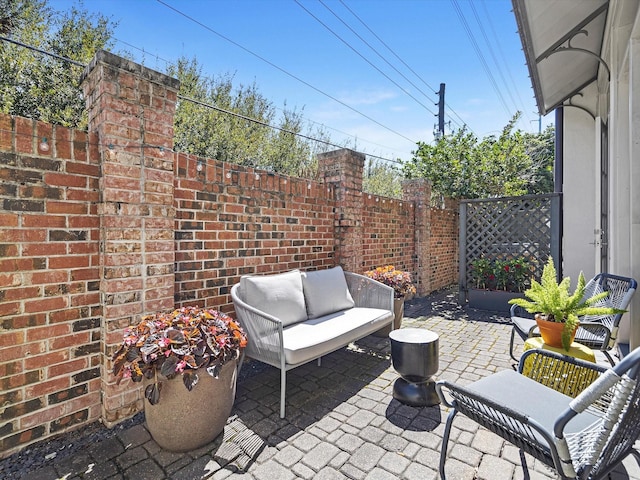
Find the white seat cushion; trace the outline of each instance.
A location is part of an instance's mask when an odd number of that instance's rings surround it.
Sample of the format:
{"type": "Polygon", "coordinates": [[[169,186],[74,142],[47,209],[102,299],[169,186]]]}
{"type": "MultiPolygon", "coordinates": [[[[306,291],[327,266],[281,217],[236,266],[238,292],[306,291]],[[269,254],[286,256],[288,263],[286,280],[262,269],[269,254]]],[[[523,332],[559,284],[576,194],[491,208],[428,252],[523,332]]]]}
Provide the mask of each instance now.
{"type": "Polygon", "coordinates": [[[339,266],[332,268],[323,270],[304,272],[301,273],[308,318],[316,318],[325,315],[354,307],[355,303],[349,291],[344,274],[343,269],[339,266]]]}
{"type": "Polygon", "coordinates": [[[371,308],[357,307],[312,319],[286,327],[283,332],[284,348],[286,363],[292,365],[304,363],[334,351],[348,344],[353,341],[373,333],[392,321],[393,315],[389,310],[371,308]]]}
{"type": "Polygon", "coordinates": [[[243,300],[248,304],[260,310],[281,320],[284,326],[303,321],[308,319],[303,291],[301,275],[299,270],[293,270],[285,273],[271,275],[243,276],[240,280],[240,288],[243,300]]]}

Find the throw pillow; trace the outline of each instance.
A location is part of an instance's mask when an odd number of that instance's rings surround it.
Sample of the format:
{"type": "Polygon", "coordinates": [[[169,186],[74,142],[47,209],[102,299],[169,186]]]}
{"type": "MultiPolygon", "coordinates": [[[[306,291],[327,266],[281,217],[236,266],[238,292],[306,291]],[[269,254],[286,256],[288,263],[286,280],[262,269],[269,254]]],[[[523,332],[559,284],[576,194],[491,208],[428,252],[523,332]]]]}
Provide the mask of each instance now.
{"type": "Polygon", "coordinates": [[[284,326],[307,320],[307,314],[300,271],[294,270],[280,274],[257,276],[241,276],[240,285],[244,299],[250,305],[281,320],[284,326]]]}
{"type": "Polygon", "coordinates": [[[301,273],[303,287],[307,308],[308,318],[315,318],[342,310],[354,307],[355,303],[348,289],[343,270],[340,266],[323,270],[304,272],[301,273]]]}

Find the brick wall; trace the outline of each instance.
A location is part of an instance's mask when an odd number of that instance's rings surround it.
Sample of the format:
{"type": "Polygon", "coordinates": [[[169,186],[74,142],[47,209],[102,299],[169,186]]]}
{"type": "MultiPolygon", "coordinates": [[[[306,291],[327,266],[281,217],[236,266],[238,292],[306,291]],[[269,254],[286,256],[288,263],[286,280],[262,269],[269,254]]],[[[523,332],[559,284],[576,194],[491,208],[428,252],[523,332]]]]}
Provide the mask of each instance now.
{"type": "Polygon", "coordinates": [[[9,452],[15,448],[100,417],[100,350],[102,311],[99,269],[99,219],[97,215],[100,169],[96,135],[0,114],[0,403],[2,423],[0,427],[0,451],[9,452]]]}
{"type": "Polygon", "coordinates": [[[296,268],[307,269],[327,268],[334,265],[334,239],[333,230],[334,214],[333,189],[315,181],[293,178],[184,154],[178,154],[175,181],[175,246],[176,250],[175,273],[175,301],[178,306],[196,304],[231,312],[230,290],[243,274],[278,273],[296,268]]]}
{"type": "Polygon", "coordinates": [[[140,386],[125,382],[117,387],[111,375],[110,357],[119,344],[124,326],[137,322],[142,314],[177,306],[197,304],[233,313],[229,292],[242,274],[331,267],[339,263],[347,270],[360,272],[389,263],[413,273],[421,295],[457,281],[457,211],[428,208],[429,184],[421,180],[405,183],[403,201],[361,193],[364,155],[346,149],[320,155],[318,180],[310,181],[173,152],[172,118],[178,84],[174,79],[101,51],[86,71],[83,85],[89,113],[90,134],[0,114],[0,399],[0,454],[1,458],[33,442],[98,419],[111,426],[143,408],[140,386]],[[44,137],[49,150],[40,148],[44,137]]]}
{"type": "MultiPolygon", "coordinates": [[[[431,237],[429,261],[429,271],[426,273],[431,280],[430,286],[431,292],[442,288],[451,285],[453,280],[457,279],[458,273],[458,258],[459,253],[458,244],[458,239],[459,217],[457,208],[446,209],[436,208],[430,208],[431,222],[431,237]]],[[[457,204],[452,204],[451,207],[457,207],[457,204]]]]}
{"type": "Polygon", "coordinates": [[[382,265],[391,264],[399,269],[411,272],[414,279],[418,278],[417,266],[415,256],[415,228],[414,206],[413,202],[387,198],[369,194],[364,194],[362,214],[363,233],[361,237],[361,246],[363,257],[359,270],[364,271],[372,269],[382,265]]]}

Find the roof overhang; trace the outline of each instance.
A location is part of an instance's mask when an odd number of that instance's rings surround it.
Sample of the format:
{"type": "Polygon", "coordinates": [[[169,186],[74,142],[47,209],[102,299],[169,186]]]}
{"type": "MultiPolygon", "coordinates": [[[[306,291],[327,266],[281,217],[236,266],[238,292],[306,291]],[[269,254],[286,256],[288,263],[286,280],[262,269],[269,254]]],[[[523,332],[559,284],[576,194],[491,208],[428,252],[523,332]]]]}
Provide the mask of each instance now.
{"type": "MultiPolygon", "coordinates": [[[[609,74],[607,65],[601,58],[601,54],[610,0],[512,0],[513,7],[539,111],[542,116],[563,104],[571,104],[573,98],[589,85],[596,81],[601,67],[609,74]]],[[[596,105],[590,105],[588,109],[593,117],[596,105]]]]}

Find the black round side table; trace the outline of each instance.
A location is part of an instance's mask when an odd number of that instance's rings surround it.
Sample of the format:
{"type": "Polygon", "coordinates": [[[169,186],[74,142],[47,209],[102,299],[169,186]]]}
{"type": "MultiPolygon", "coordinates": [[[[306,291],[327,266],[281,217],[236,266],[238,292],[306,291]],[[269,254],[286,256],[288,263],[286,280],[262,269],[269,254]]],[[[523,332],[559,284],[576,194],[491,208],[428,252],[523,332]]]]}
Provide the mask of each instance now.
{"type": "Polygon", "coordinates": [[[431,377],[438,372],[439,364],[439,336],[434,332],[425,329],[415,328],[404,328],[391,331],[389,335],[391,346],[391,353],[393,368],[402,376],[395,381],[393,389],[393,396],[401,403],[412,406],[431,406],[439,403],[439,399],[435,390],[435,382],[431,377]]]}

